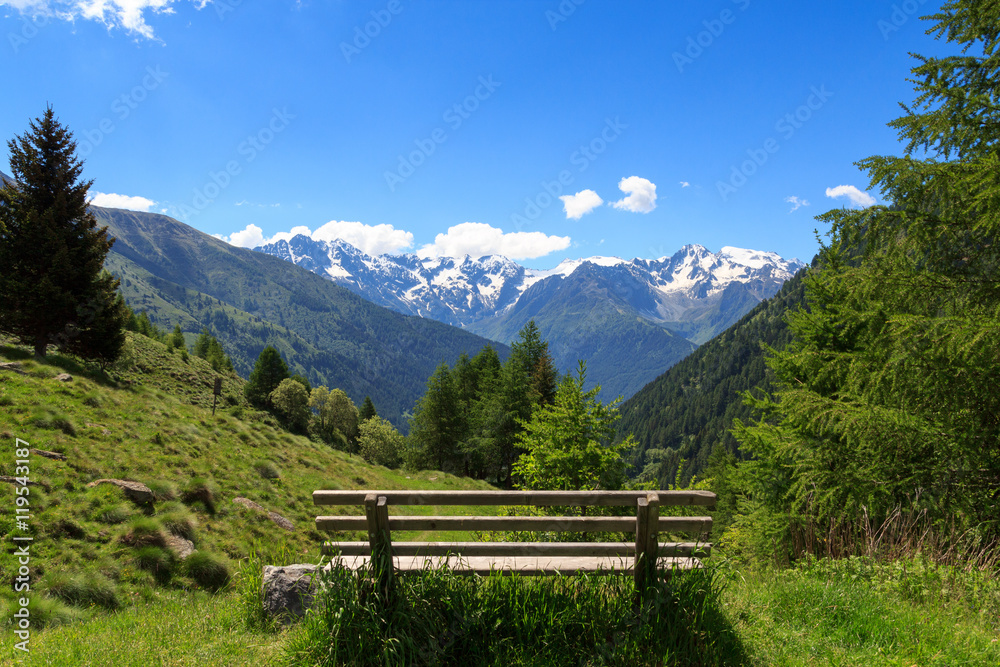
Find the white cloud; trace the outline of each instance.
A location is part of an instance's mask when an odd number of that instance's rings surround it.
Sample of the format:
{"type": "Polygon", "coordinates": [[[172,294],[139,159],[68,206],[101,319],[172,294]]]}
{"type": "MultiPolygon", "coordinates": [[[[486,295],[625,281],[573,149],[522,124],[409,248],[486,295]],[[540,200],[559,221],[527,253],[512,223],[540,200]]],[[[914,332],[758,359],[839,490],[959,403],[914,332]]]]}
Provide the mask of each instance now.
{"type": "Polygon", "coordinates": [[[636,176],[631,176],[620,181],[618,188],[629,196],[612,204],[614,208],[640,213],[648,213],[655,209],[657,196],[655,184],[646,179],[636,176]]]}
{"type": "Polygon", "coordinates": [[[412,233],[403,230],[399,230],[388,224],[381,224],[372,226],[363,224],[359,222],[330,221],[318,229],[311,235],[314,240],[320,240],[331,241],[338,238],[343,240],[370,255],[389,254],[395,254],[412,247],[414,238],[412,233]]]}
{"type": "Polygon", "coordinates": [[[127,209],[135,211],[148,212],[157,203],[147,198],[139,196],[132,196],[110,193],[103,193],[94,191],[90,203],[92,205],[105,208],[127,209]]]}
{"type": "Polygon", "coordinates": [[[395,229],[392,225],[382,224],[373,226],[365,225],[359,222],[345,222],[331,221],[313,232],[306,226],[297,226],[286,232],[279,232],[270,237],[265,237],[261,228],[251,223],[243,230],[227,236],[216,235],[216,237],[235,246],[253,248],[284,240],[288,241],[299,235],[304,235],[316,241],[331,241],[341,239],[370,255],[397,253],[413,245],[413,233],[395,229]]]}
{"type": "Polygon", "coordinates": [[[258,247],[265,244],[266,242],[261,228],[251,223],[242,231],[233,233],[228,237],[216,235],[216,237],[234,246],[249,248],[258,247]]]}
{"type": "Polygon", "coordinates": [[[584,215],[592,211],[603,203],[602,199],[594,190],[586,189],[573,195],[560,196],[559,199],[563,201],[567,219],[579,219],[584,215]]]}
{"type": "Polygon", "coordinates": [[[877,202],[872,196],[852,185],[842,185],[835,187],[826,189],[826,196],[832,198],[847,197],[853,206],[864,207],[868,207],[873,205],[877,202]]]}
{"type": "Polygon", "coordinates": [[[800,199],[799,197],[795,196],[788,196],[784,201],[793,205],[789,213],[793,212],[798,209],[802,207],[807,207],[811,203],[804,199],[800,199]]]}
{"type": "Polygon", "coordinates": [[[541,232],[520,232],[506,233],[485,223],[466,222],[449,228],[446,234],[437,234],[434,243],[423,246],[417,254],[422,257],[461,257],[467,255],[475,257],[497,254],[516,260],[537,258],[568,247],[572,240],[568,237],[548,236],[541,232]]]}
{"type": "Polygon", "coordinates": [[[685,188],[690,187],[690,183],[686,181],[679,181],[681,188],[685,188]]]}
{"type": "MultiPolygon", "coordinates": [[[[155,14],[170,14],[174,12],[173,5],[177,4],[178,0],[0,0],[0,6],[9,6],[23,13],[34,15],[54,16],[64,20],[73,21],[77,19],[92,20],[102,23],[110,29],[119,28],[127,32],[150,39],[155,39],[155,34],[146,20],[149,11],[155,14]]],[[[211,0],[188,0],[202,10],[211,0]]]]}

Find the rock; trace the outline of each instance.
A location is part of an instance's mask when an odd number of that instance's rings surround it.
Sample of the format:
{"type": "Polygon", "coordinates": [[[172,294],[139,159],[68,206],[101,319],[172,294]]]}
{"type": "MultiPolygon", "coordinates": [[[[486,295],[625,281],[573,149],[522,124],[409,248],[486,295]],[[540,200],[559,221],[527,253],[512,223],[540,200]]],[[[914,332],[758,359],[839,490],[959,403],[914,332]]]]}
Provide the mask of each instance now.
{"type": "Polygon", "coordinates": [[[263,566],[263,605],[266,616],[285,624],[303,617],[312,604],[317,587],[316,577],[320,567],[310,564],[295,564],[286,566],[263,566]]]}
{"type": "Polygon", "coordinates": [[[145,504],[152,503],[154,499],[154,495],[151,489],[141,483],[132,481],[112,479],[100,479],[92,482],[87,485],[88,489],[102,484],[112,484],[122,489],[127,497],[134,502],[138,504],[145,504]]]}
{"type": "Polygon", "coordinates": [[[243,497],[234,498],[234,503],[238,504],[247,508],[267,515],[275,524],[284,529],[290,531],[294,531],[294,524],[289,520],[276,512],[270,511],[255,502],[243,497]]]}
{"type": "Polygon", "coordinates": [[[54,379],[60,382],[69,382],[73,380],[73,376],[67,373],[58,374],[54,379]]]}
{"type": "Polygon", "coordinates": [[[28,374],[23,370],[22,364],[18,362],[5,362],[0,364],[0,370],[8,370],[19,374],[26,375],[28,374]]]}
{"type": "Polygon", "coordinates": [[[282,528],[289,531],[294,531],[294,526],[290,520],[275,512],[272,511],[268,513],[269,518],[277,525],[282,528]]]}
{"type": "MultiPolygon", "coordinates": [[[[13,484],[16,485],[21,485],[21,478],[12,476],[0,476],[0,482],[13,484]]],[[[49,489],[48,485],[41,482],[39,482],[28,480],[27,482],[27,486],[40,486],[48,491],[49,489]]]]}
{"type": "Polygon", "coordinates": [[[34,449],[30,449],[31,453],[47,458],[55,460],[64,461],[68,458],[63,454],[48,451],[44,450],[34,449]]]}
{"type": "Polygon", "coordinates": [[[184,538],[170,534],[165,538],[166,546],[179,560],[183,560],[196,551],[193,542],[184,538]]]}

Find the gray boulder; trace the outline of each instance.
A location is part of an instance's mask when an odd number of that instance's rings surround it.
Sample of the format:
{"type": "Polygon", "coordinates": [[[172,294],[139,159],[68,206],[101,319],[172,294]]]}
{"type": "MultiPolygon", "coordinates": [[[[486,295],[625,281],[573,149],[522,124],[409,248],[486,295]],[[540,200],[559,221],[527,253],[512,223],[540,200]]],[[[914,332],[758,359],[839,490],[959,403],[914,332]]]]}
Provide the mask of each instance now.
{"type": "Polygon", "coordinates": [[[311,607],[318,583],[319,566],[310,564],[296,564],[285,566],[263,566],[263,603],[265,614],[281,623],[286,624],[303,617],[307,609],[311,607]]]}

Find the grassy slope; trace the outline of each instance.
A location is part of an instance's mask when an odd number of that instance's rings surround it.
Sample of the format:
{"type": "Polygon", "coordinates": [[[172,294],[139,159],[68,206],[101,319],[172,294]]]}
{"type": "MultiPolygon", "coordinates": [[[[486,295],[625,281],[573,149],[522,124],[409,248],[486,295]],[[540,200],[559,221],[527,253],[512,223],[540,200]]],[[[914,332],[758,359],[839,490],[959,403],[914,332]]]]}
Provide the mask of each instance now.
{"type": "MultiPolygon", "coordinates": [[[[322,535],[313,529],[317,508],[311,503],[311,491],[322,488],[480,488],[485,485],[434,472],[406,473],[368,465],[360,459],[283,431],[267,416],[252,411],[242,402],[242,380],[233,375],[224,378],[223,399],[214,418],[210,411],[215,374],[205,362],[192,356],[188,363],[167,352],[165,345],[134,335],[129,369],[112,382],[68,359],[51,354],[46,364],[33,361],[24,348],[0,345],[0,362],[18,361],[26,375],[0,369],[0,440],[3,444],[0,475],[14,475],[14,437],[26,440],[32,447],[66,454],[66,462],[31,455],[31,479],[45,486],[31,488],[32,592],[39,599],[55,577],[71,575],[98,576],[110,581],[120,603],[152,598],[158,591],[195,588],[179,567],[166,587],[137,565],[135,549],[121,542],[132,522],[146,514],[159,521],[168,516],[185,516],[194,527],[196,548],[237,560],[246,555],[254,543],[283,543],[304,562],[317,561],[322,535]],[[121,478],[144,482],[177,500],[156,502],[153,510],[145,512],[112,486],[86,487],[97,478],[121,478]],[[216,487],[214,515],[199,501],[186,506],[181,501],[186,485],[201,477],[216,487]],[[236,496],[244,496],[292,520],[296,530],[287,533],[264,516],[232,503],[236,496]],[[266,479],[256,468],[266,463],[280,472],[279,479],[266,479]],[[75,379],[64,383],[54,377],[68,371],[75,379]]],[[[9,581],[16,565],[9,549],[0,555],[0,570],[9,581]]],[[[13,531],[13,511],[0,514],[0,533],[13,531]]],[[[5,483],[0,486],[7,508],[13,507],[14,487],[5,483]]],[[[0,596],[0,605],[8,607],[13,593],[8,588],[0,596]]]]}

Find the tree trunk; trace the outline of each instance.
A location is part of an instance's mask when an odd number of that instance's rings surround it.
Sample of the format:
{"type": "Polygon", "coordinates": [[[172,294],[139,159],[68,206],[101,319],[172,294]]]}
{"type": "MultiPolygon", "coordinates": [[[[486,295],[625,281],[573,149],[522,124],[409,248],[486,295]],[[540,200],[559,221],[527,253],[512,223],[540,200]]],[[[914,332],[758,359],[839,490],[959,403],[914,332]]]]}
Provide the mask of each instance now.
{"type": "Polygon", "coordinates": [[[36,357],[43,358],[45,357],[47,345],[47,340],[41,336],[36,336],[35,340],[34,349],[34,354],[36,357]]]}

